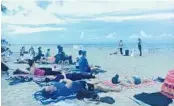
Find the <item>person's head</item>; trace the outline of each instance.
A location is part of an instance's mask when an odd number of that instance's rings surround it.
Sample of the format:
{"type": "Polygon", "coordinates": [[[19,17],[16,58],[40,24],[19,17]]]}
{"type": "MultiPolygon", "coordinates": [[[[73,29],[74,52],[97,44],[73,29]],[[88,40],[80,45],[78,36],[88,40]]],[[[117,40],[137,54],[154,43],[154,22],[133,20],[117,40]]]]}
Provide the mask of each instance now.
{"type": "Polygon", "coordinates": [[[57,49],[59,49],[61,46],[62,45],[57,45],[57,49]]]}
{"type": "Polygon", "coordinates": [[[122,42],[122,40],[119,41],[122,42]]]}
{"type": "Polygon", "coordinates": [[[79,50],[78,53],[80,55],[82,55],[82,50],[79,50]]]}
{"type": "Polygon", "coordinates": [[[59,52],[62,52],[63,51],[63,47],[61,45],[58,49],[59,52]]]}
{"type": "Polygon", "coordinates": [[[86,51],[82,51],[82,56],[86,56],[86,51]]]}
{"type": "Polygon", "coordinates": [[[34,60],[29,59],[28,61],[28,65],[31,67],[35,65],[35,64],[34,60]]]}
{"type": "Polygon", "coordinates": [[[138,38],[138,41],[141,41],[141,38],[138,38]]]}
{"type": "Polygon", "coordinates": [[[47,49],[48,53],[50,50],[51,49],[47,49]]]}
{"type": "Polygon", "coordinates": [[[119,75],[117,73],[112,79],[112,83],[115,84],[119,83],[119,75]]]}
{"type": "Polygon", "coordinates": [[[25,46],[23,46],[22,49],[25,49],[25,46]]]}
{"type": "Polygon", "coordinates": [[[55,90],[56,92],[56,87],[52,85],[50,86],[46,86],[42,91],[42,95],[46,98],[52,98],[54,95],[55,90]]]}
{"type": "Polygon", "coordinates": [[[41,50],[41,47],[39,47],[38,50],[41,50]]]}

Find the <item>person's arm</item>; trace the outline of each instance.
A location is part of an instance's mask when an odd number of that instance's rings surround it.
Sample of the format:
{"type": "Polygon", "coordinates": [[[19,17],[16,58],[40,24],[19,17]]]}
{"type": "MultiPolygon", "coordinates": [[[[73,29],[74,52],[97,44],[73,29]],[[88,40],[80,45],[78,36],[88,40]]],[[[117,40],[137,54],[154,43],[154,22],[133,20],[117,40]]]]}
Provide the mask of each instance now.
{"type": "Polygon", "coordinates": [[[33,76],[34,74],[35,69],[31,67],[30,70],[30,72],[33,76]]]}
{"type": "Polygon", "coordinates": [[[65,86],[68,88],[70,88],[72,84],[73,81],[72,81],[68,79],[62,79],[61,82],[65,82],[67,84],[65,86]]]}
{"type": "Polygon", "coordinates": [[[22,69],[17,69],[18,71],[28,74],[30,74],[30,72],[26,70],[22,69]]]}

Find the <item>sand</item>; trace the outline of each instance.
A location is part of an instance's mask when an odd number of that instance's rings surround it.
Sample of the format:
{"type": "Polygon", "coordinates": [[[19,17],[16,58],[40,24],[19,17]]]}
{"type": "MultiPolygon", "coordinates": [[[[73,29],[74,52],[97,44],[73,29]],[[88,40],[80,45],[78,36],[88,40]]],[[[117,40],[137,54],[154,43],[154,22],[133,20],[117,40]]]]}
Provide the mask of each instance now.
{"type": "MultiPolygon", "coordinates": [[[[87,57],[90,64],[97,65],[101,66],[102,68],[103,69],[107,71],[106,73],[98,74],[97,77],[100,80],[108,80],[112,78],[116,73],[120,74],[122,76],[128,76],[137,75],[143,77],[149,78],[150,77],[156,77],[158,76],[165,77],[165,76],[169,70],[174,69],[174,53],[173,51],[165,53],[151,53],[145,52],[142,57],[136,56],[133,57],[129,56],[114,55],[110,55],[108,54],[115,51],[115,49],[113,48],[98,48],[92,47],[94,48],[86,48],[87,52],[87,57]]],[[[35,92],[41,89],[39,86],[32,82],[19,84],[13,86],[9,86],[7,81],[2,78],[2,85],[1,89],[2,95],[2,106],[39,106],[41,105],[41,103],[35,100],[33,96],[34,92],[35,92]]],[[[125,90],[120,93],[115,93],[111,92],[98,94],[101,96],[111,96],[116,100],[115,104],[112,105],[114,106],[139,106],[139,104],[138,104],[129,98],[133,98],[133,95],[143,92],[146,92],[151,93],[160,91],[161,87],[161,84],[157,84],[155,85],[141,88],[125,90]]],[[[92,106],[96,104],[92,103],[85,103],[84,101],[80,101],[75,99],[73,100],[68,100],[54,104],[50,104],[47,106],[63,106],[61,105],[70,106],[92,106]]],[[[11,61],[7,63],[10,67],[15,69],[16,67],[25,68],[28,66],[23,64],[17,65],[12,62],[13,60],[17,58],[16,54],[11,61]]],[[[70,54],[74,57],[77,56],[76,52],[78,51],[77,50],[70,48],[65,48],[65,51],[70,54]]],[[[98,104],[98,106],[110,106],[109,104],[101,103],[102,104],[98,104]]],[[[144,104],[140,102],[142,106],[147,106],[149,105],[144,104]]],[[[51,52],[55,54],[55,50],[51,52]]],[[[170,106],[174,106],[174,103],[170,105],[170,106]]]]}

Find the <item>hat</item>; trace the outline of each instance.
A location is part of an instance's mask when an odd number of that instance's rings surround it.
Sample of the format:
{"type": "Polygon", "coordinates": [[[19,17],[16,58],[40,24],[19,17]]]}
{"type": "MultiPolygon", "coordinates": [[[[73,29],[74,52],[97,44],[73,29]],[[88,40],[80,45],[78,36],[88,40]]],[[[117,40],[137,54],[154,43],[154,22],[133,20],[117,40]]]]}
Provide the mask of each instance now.
{"type": "Polygon", "coordinates": [[[170,70],[167,75],[161,89],[161,93],[172,99],[174,99],[174,70],[170,70]]]}

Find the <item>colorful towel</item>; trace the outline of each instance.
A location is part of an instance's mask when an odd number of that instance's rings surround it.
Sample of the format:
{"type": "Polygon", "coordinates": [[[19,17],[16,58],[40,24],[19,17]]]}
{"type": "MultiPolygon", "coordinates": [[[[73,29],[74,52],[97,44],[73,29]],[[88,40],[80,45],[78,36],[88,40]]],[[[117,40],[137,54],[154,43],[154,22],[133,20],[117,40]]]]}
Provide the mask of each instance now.
{"type": "Polygon", "coordinates": [[[64,96],[58,97],[55,99],[48,98],[50,99],[48,99],[44,97],[43,98],[42,91],[36,91],[38,92],[34,93],[34,98],[38,101],[39,101],[44,105],[51,104],[49,103],[54,103],[68,99],[74,99],[75,97],[75,95],[68,96],[62,97],[64,96]]]}

